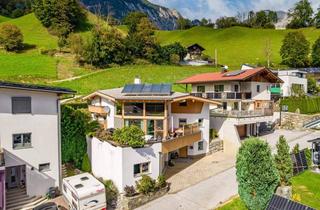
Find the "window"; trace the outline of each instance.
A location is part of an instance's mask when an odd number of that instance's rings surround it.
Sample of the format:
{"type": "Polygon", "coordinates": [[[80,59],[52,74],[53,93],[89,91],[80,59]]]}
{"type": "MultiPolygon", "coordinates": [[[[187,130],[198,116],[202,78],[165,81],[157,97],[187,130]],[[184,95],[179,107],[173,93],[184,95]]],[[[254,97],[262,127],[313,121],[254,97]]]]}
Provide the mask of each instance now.
{"type": "Polygon", "coordinates": [[[204,120],[205,119],[201,118],[199,120],[198,118],[198,123],[201,128],[203,126],[203,122],[204,120]]]}
{"type": "Polygon", "coordinates": [[[145,162],[147,163],[134,164],[134,176],[139,176],[143,174],[149,173],[150,166],[150,162],[145,162]]]}
{"type": "Polygon", "coordinates": [[[233,106],[234,110],[239,110],[239,102],[234,102],[234,108],[233,106]]]}
{"type": "Polygon", "coordinates": [[[204,149],[204,143],[205,142],[201,141],[199,142],[198,143],[198,150],[200,151],[204,149]]]}
{"type": "Polygon", "coordinates": [[[40,172],[49,171],[50,169],[50,163],[45,163],[43,164],[39,164],[39,170],[40,172]]]}
{"type": "Polygon", "coordinates": [[[224,85],[214,85],[214,88],[215,92],[224,92],[224,85]]]}
{"type": "Polygon", "coordinates": [[[222,104],[223,108],[223,110],[227,110],[227,102],[223,102],[222,104]]]}
{"type": "Polygon", "coordinates": [[[122,115],[122,104],[120,103],[116,103],[116,114],[118,115],[122,115]]]}
{"type": "Polygon", "coordinates": [[[18,114],[31,113],[31,97],[12,97],[12,113],[14,114],[18,114]]]}
{"type": "Polygon", "coordinates": [[[179,106],[181,106],[186,107],[187,105],[187,101],[185,100],[180,102],[179,101],[179,106]]]}
{"type": "Polygon", "coordinates": [[[234,90],[235,92],[239,92],[239,85],[235,84],[237,85],[234,85],[234,90]]]}
{"type": "Polygon", "coordinates": [[[143,114],[143,103],[125,103],[124,106],[124,112],[125,112],[124,114],[128,116],[142,116],[143,114]]]}
{"type": "Polygon", "coordinates": [[[257,88],[257,92],[260,93],[260,85],[257,85],[256,88],[257,88]]]}
{"type": "Polygon", "coordinates": [[[204,93],[205,91],[205,86],[197,86],[197,92],[200,93],[204,93]]]}
{"type": "Polygon", "coordinates": [[[179,127],[182,128],[183,126],[187,124],[187,119],[179,119],[179,127]]]}
{"type": "Polygon", "coordinates": [[[138,127],[143,130],[144,130],[144,125],[143,120],[135,119],[126,119],[125,122],[125,126],[128,127],[134,125],[138,127]]]}
{"type": "Polygon", "coordinates": [[[31,146],[31,133],[26,133],[24,134],[13,134],[13,149],[17,149],[30,148],[31,146]]]}
{"type": "Polygon", "coordinates": [[[163,103],[147,103],[146,106],[146,115],[149,116],[163,116],[164,114],[164,110],[165,108],[163,103]]]}
{"type": "Polygon", "coordinates": [[[158,139],[159,138],[161,138],[162,140],[163,134],[163,120],[147,120],[147,135],[151,135],[158,139]]]}

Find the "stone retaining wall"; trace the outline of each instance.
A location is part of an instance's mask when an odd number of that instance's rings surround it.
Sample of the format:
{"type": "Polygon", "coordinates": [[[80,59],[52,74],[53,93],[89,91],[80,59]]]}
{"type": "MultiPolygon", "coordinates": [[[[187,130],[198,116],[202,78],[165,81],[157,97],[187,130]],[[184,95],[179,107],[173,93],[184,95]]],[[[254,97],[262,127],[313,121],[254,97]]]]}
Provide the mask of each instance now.
{"type": "Polygon", "coordinates": [[[318,118],[320,118],[320,114],[310,115],[296,113],[282,112],[281,115],[281,128],[292,130],[293,129],[298,129],[303,130],[306,129],[302,126],[305,126],[303,125],[314,120],[318,118]]]}
{"type": "Polygon", "coordinates": [[[117,202],[117,206],[116,210],[131,210],[139,207],[149,202],[165,195],[169,190],[169,184],[167,187],[163,188],[156,192],[152,193],[149,195],[138,194],[138,195],[132,197],[128,197],[123,195],[120,195],[118,200],[117,202]]]}
{"type": "Polygon", "coordinates": [[[207,154],[212,154],[223,150],[223,140],[217,139],[215,139],[211,141],[209,145],[209,153],[207,154]]]}

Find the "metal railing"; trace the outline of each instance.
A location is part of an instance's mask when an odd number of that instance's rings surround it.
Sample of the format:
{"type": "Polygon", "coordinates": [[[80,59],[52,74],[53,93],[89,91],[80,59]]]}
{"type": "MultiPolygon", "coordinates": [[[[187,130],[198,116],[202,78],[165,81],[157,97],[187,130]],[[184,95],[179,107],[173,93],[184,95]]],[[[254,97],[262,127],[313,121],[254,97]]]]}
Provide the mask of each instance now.
{"type": "Polygon", "coordinates": [[[216,116],[235,118],[243,118],[258,117],[269,116],[273,116],[273,109],[267,108],[262,108],[264,109],[259,109],[247,111],[240,110],[242,111],[236,110],[232,110],[230,111],[218,109],[214,110],[211,110],[211,116],[213,116],[218,117],[216,116]]]}
{"type": "Polygon", "coordinates": [[[238,100],[251,99],[252,97],[252,93],[250,92],[208,92],[204,93],[191,93],[191,95],[198,97],[200,97],[210,99],[240,99],[238,100]]]}

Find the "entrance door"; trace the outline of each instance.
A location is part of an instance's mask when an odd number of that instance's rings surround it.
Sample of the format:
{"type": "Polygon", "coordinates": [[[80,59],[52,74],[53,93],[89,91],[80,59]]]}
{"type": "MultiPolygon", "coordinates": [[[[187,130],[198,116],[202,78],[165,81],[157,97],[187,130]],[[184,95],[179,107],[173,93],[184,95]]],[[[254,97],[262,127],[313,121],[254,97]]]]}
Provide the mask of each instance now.
{"type": "Polygon", "coordinates": [[[186,146],[179,149],[179,157],[182,158],[187,158],[188,156],[188,146],[186,146]]]}
{"type": "Polygon", "coordinates": [[[8,167],[10,168],[6,168],[6,172],[7,180],[8,187],[9,189],[18,187],[19,183],[19,168],[17,167],[8,167]]]}

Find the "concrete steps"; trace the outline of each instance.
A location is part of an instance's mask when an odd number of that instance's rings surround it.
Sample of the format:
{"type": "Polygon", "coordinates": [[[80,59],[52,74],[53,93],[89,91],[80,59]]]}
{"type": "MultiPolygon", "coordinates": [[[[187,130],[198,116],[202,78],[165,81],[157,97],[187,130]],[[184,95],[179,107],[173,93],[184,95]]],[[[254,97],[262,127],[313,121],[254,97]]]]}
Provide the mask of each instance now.
{"type": "Polygon", "coordinates": [[[34,208],[34,207],[47,201],[48,200],[44,197],[40,196],[33,196],[31,197],[26,194],[26,190],[24,189],[17,189],[19,188],[15,189],[7,190],[6,195],[6,210],[25,210],[34,208]]]}

